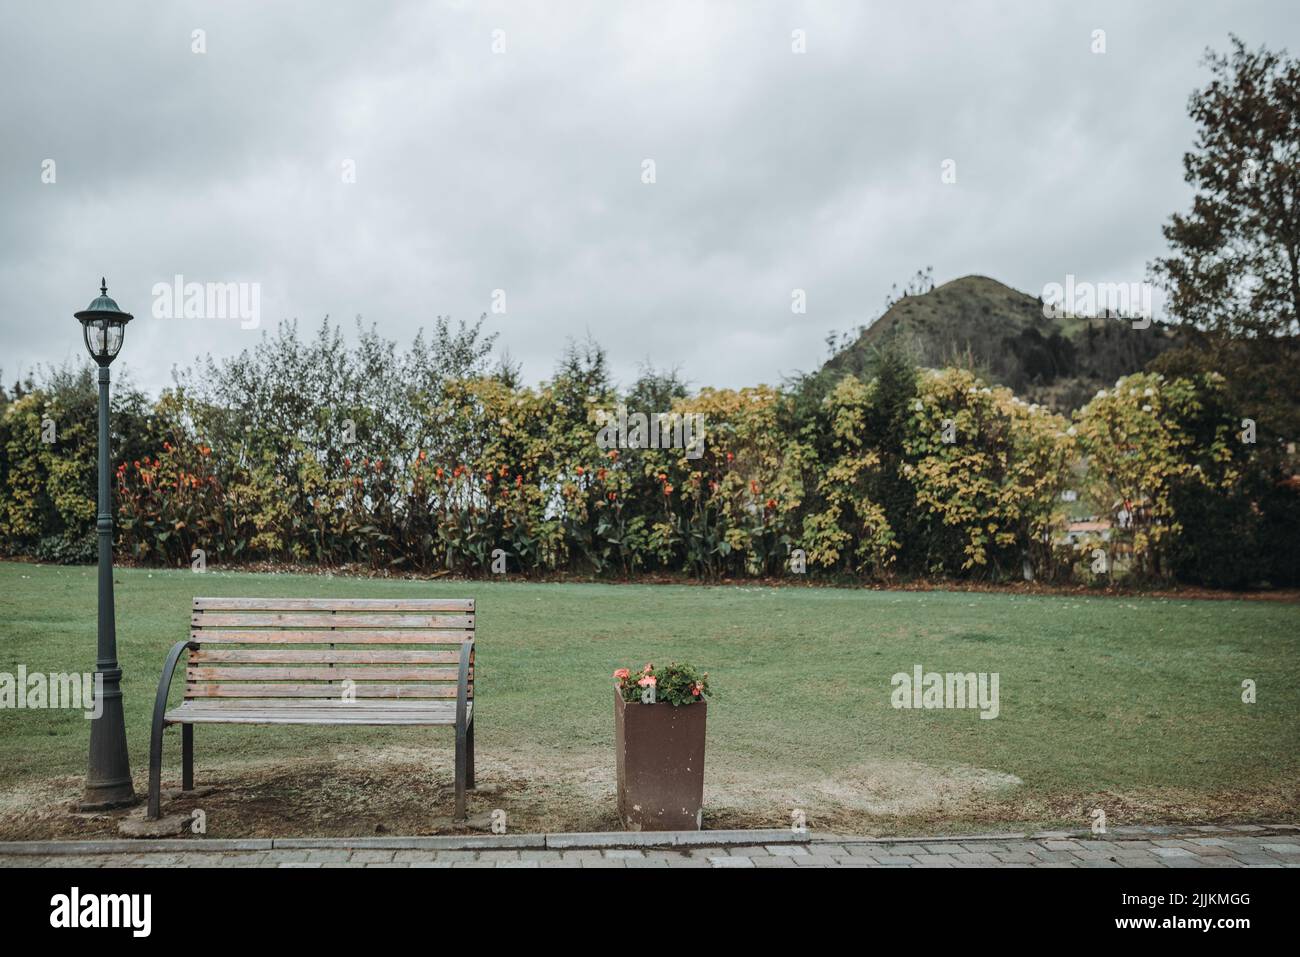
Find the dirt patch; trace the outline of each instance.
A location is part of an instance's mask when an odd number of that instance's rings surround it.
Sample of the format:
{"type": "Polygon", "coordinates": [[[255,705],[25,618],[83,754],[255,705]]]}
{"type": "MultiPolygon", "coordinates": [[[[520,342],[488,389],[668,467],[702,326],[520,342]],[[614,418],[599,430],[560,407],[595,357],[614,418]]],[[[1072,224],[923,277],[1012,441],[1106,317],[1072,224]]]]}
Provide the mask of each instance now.
{"type": "MultiPolygon", "coordinates": [[[[814,829],[873,834],[933,833],[1019,825],[1082,827],[1092,807],[1105,806],[1110,823],[1199,823],[1244,820],[1292,821],[1297,815],[1297,788],[1285,787],[1263,794],[1172,794],[1030,795],[1014,776],[963,766],[937,767],[912,761],[867,762],[830,776],[806,770],[769,772],[714,763],[706,773],[706,828],[787,827],[796,808],[814,829]]],[[[180,781],[164,776],[164,811],[169,814],[204,813],[208,837],[423,835],[465,833],[472,829],[451,822],[454,795],[448,755],[424,748],[334,748],[331,755],[196,768],[198,792],[176,792],[180,781]]],[[[499,753],[479,756],[478,789],[470,794],[470,814],[482,826],[494,809],[504,810],[510,832],[616,830],[614,768],[606,751],[575,754],[499,753]]],[[[71,776],[24,784],[0,793],[0,840],[116,838],[125,812],[86,814],[75,811],[83,779],[71,776]]],[[[145,780],[137,775],[137,789],[143,794],[145,780]]]]}

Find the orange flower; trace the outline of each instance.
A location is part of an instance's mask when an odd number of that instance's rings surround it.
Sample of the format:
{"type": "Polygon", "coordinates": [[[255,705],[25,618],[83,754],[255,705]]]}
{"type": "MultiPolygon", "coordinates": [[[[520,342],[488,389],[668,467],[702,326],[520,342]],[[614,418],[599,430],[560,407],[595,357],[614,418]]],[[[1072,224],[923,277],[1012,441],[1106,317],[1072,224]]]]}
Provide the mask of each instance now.
{"type": "Polygon", "coordinates": [[[521,487],[523,482],[522,475],[516,475],[516,487],[521,487]]]}
{"type": "Polygon", "coordinates": [[[751,493],[755,495],[759,494],[760,489],[758,484],[756,480],[751,480],[750,485],[751,493]]]}
{"type": "Polygon", "coordinates": [[[608,471],[604,468],[600,468],[597,473],[598,480],[603,481],[605,480],[608,471]]]}
{"type": "Polygon", "coordinates": [[[613,449],[608,452],[608,458],[612,461],[617,461],[619,457],[618,449],[613,449]]]}
{"type": "Polygon", "coordinates": [[[613,677],[617,678],[621,680],[625,680],[631,676],[628,668],[619,668],[613,673],[613,677]]]}
{"type": "Polygon", "coordinates": [[[608,495],[608,500],[612,501],[616,500],[616,493],[611,491],[608,495]]]}
{"type": "Polygon", "coordinates": [[[418,455],[418,460],[422,462],[426,460],[427,456],[425,451],[421,450],[418,455]]]}
{"type": "Polygon", "coordinates": [[[777,504],[776,499],[769,498],[766,503],[766,507],[769,509],[775,509],[777,504]]]}
{"type": "Polygon", "coordinates": [[[640,678],[637,683],[640,687],[652,687],[656,685],[657,679],[652,675],[647,674],[640,678]]]}
{"type": "Polygon", "coordinates": [[[210,455],[211,451],[210,447],[206,445],[200,446],[200,451],[201,455],[206,456],[210,455]]]}
{"type": "Polygon", "coordinates": [[[734,454],[730,451],[726,453],[726,458],[728,462],[734,461],[734,454]]]}
{"type": "Polygon", "coordinates": [[[585,470],[583,466],[579,465],[575,469],[577,476],[582,476],[585,470]]]}
{"type": "Polygon", "coordinates": [[[665,484],[663,487],[663,491],[664,495],[669,495],[673,492],[674,488],[671,484],[665,484]]]}
{"type": "Polygon", "coordinates": [[[345,457],[343,461],[345,468],[351,468],[351,463],[350,458],[345,457]]]}
{"type": "Polygon", "coordinates": [[[444,470],[440,467],[435,468],[435,474],[438,479],[442,478],[444,474],[444,470]]]}
{"type": "Polygon", "coordinates": [[[653,666],[651,663],[647,663],[643,669],[643,673],[648,673],[653,670],[653,666]]]}

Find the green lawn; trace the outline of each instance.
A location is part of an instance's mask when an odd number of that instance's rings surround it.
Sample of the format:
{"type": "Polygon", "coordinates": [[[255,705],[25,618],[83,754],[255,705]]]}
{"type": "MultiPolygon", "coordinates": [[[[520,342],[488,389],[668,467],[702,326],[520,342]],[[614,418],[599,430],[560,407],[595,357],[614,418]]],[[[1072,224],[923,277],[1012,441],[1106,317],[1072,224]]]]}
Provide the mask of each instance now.
{"type": "MultiPolygon", "coordinates": [[[[579,779],[613,775],[611,670],[648,661],[689,660],[712,674],[707,776],[722,821],[783,821],[793,800],[810,803],[809,817],[876,830],[1018,821],[1064,821],[1080,827],[1094,802],[1110,808],[1110,821],[1211,817],[1272,820],[1294,816],[1300,765],[1300,606],[1291,603],[760,587],[388,581],[294,575],[119,569],[116,574],[117,621],[133,772],[143,787],[152,701],[165,651],[185,634],[193,596],[475,597],[479,612],[477,749],[492,801],[508,803],[516,790],[534,797],[527,812],[546,826],[607,821],[611,809],[579,779]],[[998,672],[1001,716],[982,721],[976,711],[898,711],[890,706],[890,676],[919,664],[938,672],[998,672]],[[566,811],[548,817],[544,803],[548,794],[565,795],[566,811]],[[1258,684],[1258,703],[1241,702],[1241,682],[1248,677],[1258,684]]],[[[94,668],[95,570],[0,562],[0,671],[86,671],[94,668]]],[[[234,774],[259,762],[332,760],[338,747],[396,748],[404,754],[427,743],[448,755],[450,732],[404,729],[203,728],[196,745],[200,778],[234,774]]],[[[5,833],[3,792],[22,788],[53,780],[60,798],[75,798],[75,777],[84,771],[89,726],[77,712],[0,710],[0,834],[5,833]]],[[[178,744],[169,739],[167,777],[178,775],[178,744]]],[[[429,772],[450,784],[445,762],[429,772]]]]}

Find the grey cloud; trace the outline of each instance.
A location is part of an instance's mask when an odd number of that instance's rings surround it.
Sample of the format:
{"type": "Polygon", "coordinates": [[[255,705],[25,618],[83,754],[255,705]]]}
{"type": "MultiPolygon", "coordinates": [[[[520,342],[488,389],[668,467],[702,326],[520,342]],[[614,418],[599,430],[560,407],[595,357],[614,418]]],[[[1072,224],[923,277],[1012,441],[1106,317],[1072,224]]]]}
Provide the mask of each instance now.
{"type": "Polygon", "coordinates": [[[73,313],[91,299],[101,273],[120,303],[137,314],[121,361],[148,387],[167,383],[172,365],[253,345],[258,334],[229,321],[152,319],[149,289],[179,273],[191,280],[261,282],[263,322],[363,317],[402,342],[439,313],[470,319],[490,308],[492,289],[506,290],[509,312],[488,321],[530,380],[547,376],[565,336],[597,338],[625,381],[643,360],[678,366],[696,384],[745,386],[820,363],[825,333],[871,319],[890,286],[929,264],[940,281],[979,272],[1032,292],[1064,277],[1137,280],[1164,246],[1159,226],[1188,200],[1179,162],[1192,137],[1186,97],[1204,78],[1199,56],[1235,31],[1252,44],[1297,47],[1300,20],[1288,2],[1049,5],[1030,3],[925,3],[872,7],[850,3],[462,4],[53,3],[10,8],[0,40],[0,289],[0,366],[7,381],[30,366],[80,355],[73,313]],[[794,287],[808,290],[808,315],[789,312],[794,287]],[[957,160],[958,184],[940,184],[940,162],[957,160]],[[40,184],[40,162],[58,161],[57,185],[40,184]],[[1107,54],[1089,53],[1091,30],[1106,29],[1107,54]],[[192,29],[207,30],[207,54],[190,53],[192,29]],[[808,53],[791,54],[790,32],[807,30],[808,53]],[[639,182],[644,158],[657,161],[657,184],[639,182]],[[342,161],[356,161],[357,183],[341,183],[342,161]],[[492,30],[504,30],[507,53],[492,54],[492,30]]]}

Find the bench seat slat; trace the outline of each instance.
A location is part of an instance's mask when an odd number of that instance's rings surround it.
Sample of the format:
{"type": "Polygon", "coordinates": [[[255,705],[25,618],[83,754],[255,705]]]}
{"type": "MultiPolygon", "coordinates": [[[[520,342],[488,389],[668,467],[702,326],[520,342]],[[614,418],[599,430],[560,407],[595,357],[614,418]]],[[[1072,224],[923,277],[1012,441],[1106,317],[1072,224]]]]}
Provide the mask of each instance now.
{"type": "Polygon", "coordinates": [[[471,628],[474,624],[474,615],[452,615],[397,613],[348,613],[338,614],[311,612],[193,612],[191,624],[196,627],[234,627],[363,628],[471,628]]]}
{"type": "MultiPolygon", "coordinates": [[[[189,699],[213,697],[246,698],[316,698],[328,701],[340,698],[343,686],[324,683],[306,684],[250,683],[218,684],[199,683],[187,685],[185,697],[189,699]]],[[[457,685],[413,684],[372,684],[358,683],[353,686],[356,698],[455,698],[458,692],[457,685]]]]}
{"type": "Polygon", "coordinates": [[[187,669],[186,679],[191,682],[226,681],[278,681],[298,679],[306,680],[335,681],[351,680],[356,681],[459,681],[459,668],[436,668],[364,666],[340,667],[236,667],[191,667],[187,669]]]}
{"type": "Polygon", "coordinates": [[[203,645],[197,650],[190,652],[190,664],[230,663],[291,664],[450,664],[459,662],[459,651],[439,651],[384,649],[314,649],[230,648],[217,645],[203,645]]]}
{"type": "MultiPolygon", "coordinates": [[[[300,708],[310,710],[345,706],[339,699],[256,699],[208,698],[183,702],[183,707],[207,710],[291,709],[300,708]]],[[[346,707],[363,710],[392,709],[428,710],[447,706],[448,702],[441,699],[362,699],[346,707]]]]}
{"type": "Polygon", "coordinates": [[[360,611],[377,610],[388,611],[473,613],[475,604],[473,599],[347,599],[325,598],[248,598],[198,597],[193,600],[195,610],[278,611],[360,611]]]}
{"type": "Polygon", "coordinates": [[[433,629],[424,631],[416,630],[287,630],[281,631],[261,629],[237,630],[223,629],[212,631],[196,629],[191,632],[191,639],[199,643],[284,644],[436,644],[457,645],[474,638],[474,631],[433,629]]]}
{"type": "Polygon", "coordinates": [[[189,702],[166,713],[165,720],[172,723],[293,724],[334,725],[453,725],[455,720],[455,702],[428,702],[417,708],[378,705],[318,704],[312,707],[283,707],[278,704],[248,706],[240,709],[211,707],[206,703],[189,702]]]}

